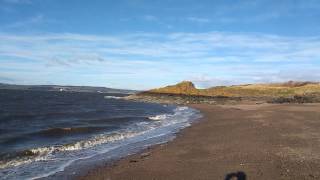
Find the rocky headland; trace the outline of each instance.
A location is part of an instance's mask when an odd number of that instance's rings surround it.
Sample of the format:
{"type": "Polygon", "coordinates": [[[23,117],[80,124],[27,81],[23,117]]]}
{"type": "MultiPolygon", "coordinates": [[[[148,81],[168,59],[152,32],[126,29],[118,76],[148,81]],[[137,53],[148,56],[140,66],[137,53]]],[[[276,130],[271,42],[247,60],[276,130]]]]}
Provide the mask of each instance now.
{"type": "Polygon", "coordinates": [[[193,83],[189,81],[183,81],[183,82],[173,85],[141,92],[126,97],[126,99],[146,102],[182,104],[233,104],[244,103],[249,104],[272,103],[315,103],[320,102],[320,84],[313,82],[299,82],[291,81],[284,83],[262,84],[252,84],[228,86],[219,86],[206,89],[197,89],[193,83]]]}

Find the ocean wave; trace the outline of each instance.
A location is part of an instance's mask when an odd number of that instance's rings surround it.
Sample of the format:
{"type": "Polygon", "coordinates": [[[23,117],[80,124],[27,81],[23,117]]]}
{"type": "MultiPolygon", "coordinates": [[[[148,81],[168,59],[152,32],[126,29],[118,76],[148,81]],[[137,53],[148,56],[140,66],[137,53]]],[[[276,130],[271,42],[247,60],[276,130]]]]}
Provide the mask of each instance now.
{"type": "Polygon", "coordinates": [[[105,99],[123,99],[123,97],[115,96],[104,96],[105,99]]]}
{"type": "Polygon", "coordinates": [[[149,117],[148,118],[148,119],[158,121],[163,120],[167,118],[168,118],[169,114],[160,114],[162,115],[157,115],[149,117]]]}
{"type": "Polygon", "coordinates": [[[180,106],[178,107],[177,107],[173,110],[174,114],[161,114],[153,116],[148,117],[148,119],[152,120],[159,121],[175,117],[178,115],[182,114],[180,113],[185,113],[185,111],[189,110],[189,108],[185,106],[180,106]]]}
{"type": "Polygon", "coordinates": [[[58,137],[68,135],[80,134],[84,134],[89,133],[96,132],[100,131],[104,129],[104,127],[67,127],[63,128],[52,128],[44,130],[39,131],[34,133],[32,133],[32,135],[36,135],[48,137],[58,137]]]}
{"type": "Polygon", "coordinates": [[[126,132],[122,133],[115,133],[107,135],[99,135],[91,139],[87,140],[79,141],[75,143],[68,144],[60,146],[56,146],[42,147],[32,149],[23,151],[15,154],[17,154],[18,155],[11,159],[3,160],[0,161],[0,169],[6,168],[14,166],[18,166],[24,164],[34,162],[34,161],[45,160],[47,159],[49,155],[54,155],[55,153],[67,151],[73,151],[85,149],[98,145],[106,143],[108,143],[125,139],[136,136],[143,133],[144,132],[126,132]]]}
{"type": "Polygon", "coordinates": [[[185,106],[181,106],[177,107],[174,111],[176,112],[180,111],[184,111],[190,109],[189,107],[185,106]]]}
{"type": "MultiPolygon", "coordinates": [[[[150,120],[154,120],[154,122],[146,123],[142,124],[138,121],[137,125],[144,126],[143,128],[137,128],[133,126],[135,128],[129,129],[125,129],[120,132],[116,132],[107,134],[103,134],[97,135],[91,138],[73,143],[61,145],[33,148],[19,153],[18,152],[19,156],[15,156],[8,158],[4,160],[0,160],[0,169],[19,166],[21,165],[38,161],[48,161],[53,158],[54,158],[56,154],[63,152],[68,152],[82,150],[86,149],[103,144],[110,143],[127,139],[135,137],[144,134],[160,127],[164,127],[169,126],[174,124],[183,123],[183,127],[191,125],[189,123],[191,115],[195,113],[188,107],[183,106],[181,107],[177,107],[174,109],[172,114],[161,114],[154,116],[149,117],[150,120]]],[[[56,128],[45,130],[40,133],[48,135],[59,133],[65,134],[66,133],[74,133],[85,132],[91,129],[87,127],[81,128],[56,128]]]]}
{"type": "Polygon", "coordinates": [[[113,124],[128,123],[143,119],[146,119],[146,117],[142,116],[121,116],[117,117],[103,118],[102,118],[86,120],[83,122],[86,122],[92,124],[109,124],[107,125],[113,124]]]}

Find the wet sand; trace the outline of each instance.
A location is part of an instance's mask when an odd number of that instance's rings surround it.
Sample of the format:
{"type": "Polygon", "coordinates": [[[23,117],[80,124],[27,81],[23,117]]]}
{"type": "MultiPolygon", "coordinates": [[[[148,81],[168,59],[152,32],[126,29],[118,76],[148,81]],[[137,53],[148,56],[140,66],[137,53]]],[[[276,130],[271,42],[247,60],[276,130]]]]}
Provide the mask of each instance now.
{"type": "Polygon", "coordinates": [[[243,179],[264,179],[268,180],[275,179],[320,179],[320,104],[285,104],[281,105],[267,104],[262,104],[258,105],[237,105],[231,106],[193,105],[192,107],[199,109],[205,116],[199,122],[179,133],[174,141],[161,145],[156,146],[142,153],[125,158],[117,162],[111,166],[100,167],[90,171],[86,176],[76,178],[79,179],[95,179],[118,180],[122,179],[143,180],[157,179],[162,180],[172,179],[173,180],[183,180],[187,179],[202,180],[218,180],[237,175],[243,179]]]}

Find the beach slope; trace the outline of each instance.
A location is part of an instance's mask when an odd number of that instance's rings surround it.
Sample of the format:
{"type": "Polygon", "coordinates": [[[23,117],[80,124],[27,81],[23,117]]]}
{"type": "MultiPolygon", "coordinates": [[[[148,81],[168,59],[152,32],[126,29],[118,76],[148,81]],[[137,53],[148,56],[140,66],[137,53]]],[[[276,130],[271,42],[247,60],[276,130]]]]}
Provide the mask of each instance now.
{"type": "Polygon", "coordinates": [[[232,105],[216,106],[218,105],[192,105],[192,107],[199,109],[204,115],[200,122],[182,131],[175,140],[163,145],[156,146],[140,154],[134,155],[123,159],[111,166],[100,167],[91,171],[85,176],[79,179],[129,179],[144,180],[157,179],[161,180],[170,179],[178,180],[193,179],[208,179],[206,180],[224,179],[233,175],[237,175],[247,179],[320,179],[320,104],[276,104],[232,105]]]}

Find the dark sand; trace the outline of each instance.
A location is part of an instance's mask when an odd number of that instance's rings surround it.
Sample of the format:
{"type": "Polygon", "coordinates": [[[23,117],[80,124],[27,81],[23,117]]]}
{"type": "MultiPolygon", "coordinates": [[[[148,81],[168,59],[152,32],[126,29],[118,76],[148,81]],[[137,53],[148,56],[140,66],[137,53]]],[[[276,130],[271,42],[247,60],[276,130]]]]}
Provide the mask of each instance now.
{"type": "Polygon", "coordinates": [[[79,179],[107,179],[111,180],[128,179],[142,180],[161,179],[181,180],[190,179],[199,180],[203,179],[214,180],[223,180],[229,173],[243,172],[242,176],[246,176],[246,179],[264,179],[268,180],[279,179],[320,179],[320,104],[286,105],[276,105],[264,104],[258,105],[213,106],[207,105],[192,105],[203,112],[204,118],[199,122],[181,132],[175,140],[163,145],[156,146],[141,154],[134,155],[123,159],[111,166],[101,167],[90,171],[86,176],[79,179]]]}

